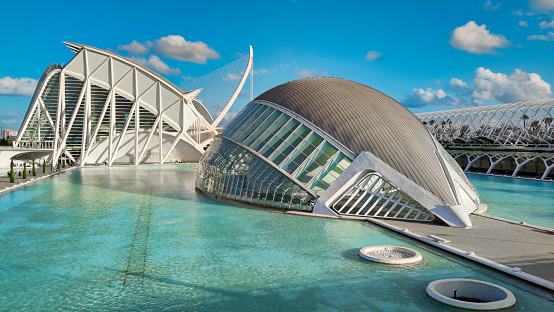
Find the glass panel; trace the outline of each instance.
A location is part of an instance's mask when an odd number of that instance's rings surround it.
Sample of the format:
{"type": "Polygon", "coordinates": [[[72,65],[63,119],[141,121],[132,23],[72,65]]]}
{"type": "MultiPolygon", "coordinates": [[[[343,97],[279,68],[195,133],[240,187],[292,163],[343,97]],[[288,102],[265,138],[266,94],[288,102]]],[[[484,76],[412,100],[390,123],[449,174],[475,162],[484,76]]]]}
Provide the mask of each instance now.
{"type": "Polygon", "coordinates": [[[238,137],[237,141],[242,143],[248,137],[256,130],[259,128],[260,124],[264,122],[274,110],[275,109],[271,108],[267,107],[267,108],[264,112],[260,114],[258,112],[257,117],[257,119],[252,118],[251,121],[254,121],[249,125],[251,126],[238,137]]]}
{"type": "Polygon", "coordinates": [[[235,132],[232,136],[233,139],[237,139],[241,134],[251,126],[254,121],[258,119],[258,118],[267,108],[267,106],[261,106],[258,110],[254,111],[249,117],[249,118],[244,120],[241,127],[235,132]]]}
{"type": "Polygon", "coordinates": [[[313,196],[265,161],[239,146],[221,137],[216,137],[200,161],[197,172],[196,187],[205,192],[228,198],[288,209],[293,209],[311,211],[315,200],[313,196]]]}
{"type": "Polygon", "coordinates": [[[279,111],[274,111],[273,114],[266,119],[243,143],[248,146],[250,146],[252,142],[253,142],[258,139],[258,137],[272,125],[282,113],[279,111]]]}
{"type": "Polygon", "coordinates": [[[275,133],[281,129],[283,125],[287,123],[287,122],[292,118],[286,115],[284,113],[273,125],[254,142],[251,146],[254,150],[258,151],[266,145],[273,137],[275,133]]]}
{"type": "Polygon", "coordinates": [[[254,103],[249,105],[241,112],[237,118],[228,125],[227,125],[222,133],[222,135],[228,136],[232,136],[236,130],[241,124],[242,126],[242,121],[250,115],[252,111],[260,106],[260,104],[254,103]]]}
{"type": "Polygon", "coordinates": [[[260,152],[263,156],[267,158],[268,157],[275,151],[292,132],[299,124],[299,122],[293,119],[290,119],[289,123],[278,132],[275,136],[260,152]],[[292,129],[290,128],[291,126],[292,124],[292,129]]]}

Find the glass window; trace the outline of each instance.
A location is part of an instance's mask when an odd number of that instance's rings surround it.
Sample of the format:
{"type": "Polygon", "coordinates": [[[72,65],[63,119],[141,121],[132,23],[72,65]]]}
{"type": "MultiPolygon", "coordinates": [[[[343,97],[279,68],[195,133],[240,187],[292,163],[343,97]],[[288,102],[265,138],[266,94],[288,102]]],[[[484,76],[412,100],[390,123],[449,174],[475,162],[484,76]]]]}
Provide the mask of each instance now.
{"type": "Polygon", "coordinates": [[[262,148],[273,138],[274,134],[282,128],[284,124],[286,124],[291,118],[283,113],[278,119],[269,129],[263,133],[262,134],[251,146],[254,150],[258,151],[262,148]]]}
{"type": "Polygon", "coordinates": [[[270,156],[283,142],[292,132],[299,124],[299,122],[291,118],[290,120],[271,140],[260,152],[266,158],[270,156]],[[292,124],[292,129],[290,128],[292,124]]]}
{"type": "Polygon", "coordinates": [[[272,124],[276,122],[276,121],[282,113],[279,111],[275,110],[258,128],[247,138],[243,142],[246,146],[251,146],[252,142],[256,141],[261,134],[269,128],[272,124]]]}
{"type": "Polygon", "coordinates": [[[250,127],[246,130],[238,137],[237,141],[242,143],[248,137],[256,130],[259,128],[260,124],[264,122],[270,115],[270,114],[274,112],[274,109],[268,107],[264,112],[260,114],[258,113],[257,119],[252,118],[251,121],[253,121],[250,125],[250,127]]]}
{"type": "Polygon", "coordinates": [[[265,161],[239,146],[221,137],[216,137],[210,147],[202,157],[199,164],[196,182],[197,187],[205,192],[224,197],[276,207],[309,211],[313,209],[311,204],[315,199],[311,194],[289,179],[283,174],[265,161]]]}
{"type": "Polygon", "coordinates": [[[234,134],[237,129],[243,124],[243,121],[251,115],[253,111],[260,107],[260,104],[254,103],[246,107],[240,115],[235,120],[225,127],[224,131],[221,134],[230,137],[234,134]]]}
{"type": "Polygon", "coordinates": [[[256,121],[260,115],[264,113],[264,112],[267,108],[267,106],[261,106],[258,110],[254,111],[248,118],[243,121],[241,126],[231,137],[234,139],[236,139],[246,131],[252,124],[252,123],[256,121]]]}

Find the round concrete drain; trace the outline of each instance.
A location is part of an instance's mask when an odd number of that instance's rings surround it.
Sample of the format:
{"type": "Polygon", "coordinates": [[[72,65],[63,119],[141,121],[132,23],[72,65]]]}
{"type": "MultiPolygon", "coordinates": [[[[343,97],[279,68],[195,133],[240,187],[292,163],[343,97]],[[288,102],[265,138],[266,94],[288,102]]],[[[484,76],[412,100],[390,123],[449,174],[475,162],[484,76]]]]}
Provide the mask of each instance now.
{"type": "Polygon", "coordinates": [[[481,311],[486,311],[506,309],[512,307],[516,304],[516,299],[510,291],[500,286],[490,283],[476,280],[466,279],[444,279],[431,282],[426,289],[426,293],[433,299],[441,303],[458,308],[481,311]]]}
{"type": "Polygon", "coordinates": [[[380,246],[372,246],[361,248],[359,252],[359,256],[364,259],[375,262],[386,264],[408,264],[420,262],[423,259],[421,255],[418,251],[408,248],[399,246],[385,245],[380,246]]]}

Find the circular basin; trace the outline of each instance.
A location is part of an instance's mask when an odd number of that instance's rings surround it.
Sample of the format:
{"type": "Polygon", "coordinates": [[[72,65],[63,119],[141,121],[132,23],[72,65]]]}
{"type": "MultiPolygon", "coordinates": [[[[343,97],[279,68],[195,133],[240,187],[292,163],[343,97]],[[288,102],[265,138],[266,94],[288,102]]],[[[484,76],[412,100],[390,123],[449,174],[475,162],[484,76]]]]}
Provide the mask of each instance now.
{"type": "Polygon", "coordinates": [[[387,245],[382,245],[380,246],[372,246],[361,248],[359,252],[359,256],[364,259],[375,262],[386,264],[410,264],[419,262],[423,259],[421,255],[418,251],[406,247],[387,245]]]}
{"type": "Polygon", "coordinates": [[[516,304],[516,299],[510,291],[500,286],[487,282],[476,280],[454,278],[456,279],[445,279],[433,281],[427,286],[426,291],[427,295],[437,301],[446,305],[469,310],[483,311],[500,310],[512,307],[516,304]]]}

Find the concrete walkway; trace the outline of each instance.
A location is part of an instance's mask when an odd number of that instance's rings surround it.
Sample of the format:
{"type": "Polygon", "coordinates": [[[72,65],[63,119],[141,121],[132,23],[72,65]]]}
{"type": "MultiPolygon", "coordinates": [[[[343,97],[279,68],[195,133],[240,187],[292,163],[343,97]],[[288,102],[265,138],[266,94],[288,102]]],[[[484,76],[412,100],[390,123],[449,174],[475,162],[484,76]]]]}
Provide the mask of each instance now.
{"type": "MultiPolygon", "coordinates": [[[[46,167],[45,173],[42,172],[43,168],[38,166],[37,165],[36,170],[37,175],[32,177],[32,167],[27,168],[27,179],[23,179],[23,175],[19,176],[18,172],[22,171],[24,167],[18,167],[14,168],[15,179],[15,183],[11,183],[8,175],[7,174],[8,169],[4,168],[2,172],[0,172],[0,193],[10,190],[14,189],[14,185],[17,189],[17,187],[27,185],[57,173],[55,168],[55,166],[51,172],[50,165],[46,167]],[[31,174],[29,174],[29,170],[31,170],[31,174]]],[[[66,168],[59,168],[62,170],[59,173],[75,168],[66,166],[66,168]]]]}
{"type": "MultiPolygon", "coordinates": [[[[472,214],[470,218],[474,226],[468,229],[449,227],[437,224],[430,224],[423,222],[413,222],[394,220],[385,220],[381,219],[374,223],[385,223],[401,229],[407,229],[412,233],[416,233],[421,236],[434,235],[451,241],[442,245],[447,245],[458,249],[466,253],[472,250],[478,256],[509,267],[513,271],[512,267],[520,267],[521,271],[543,279],[550,282],[554,282],[554,232],[547,229],[528,225],[522,225],[517,222],[498,218],[472,214]]],[[[429,242],[434,242],[428,239],[429,242]]]]}

